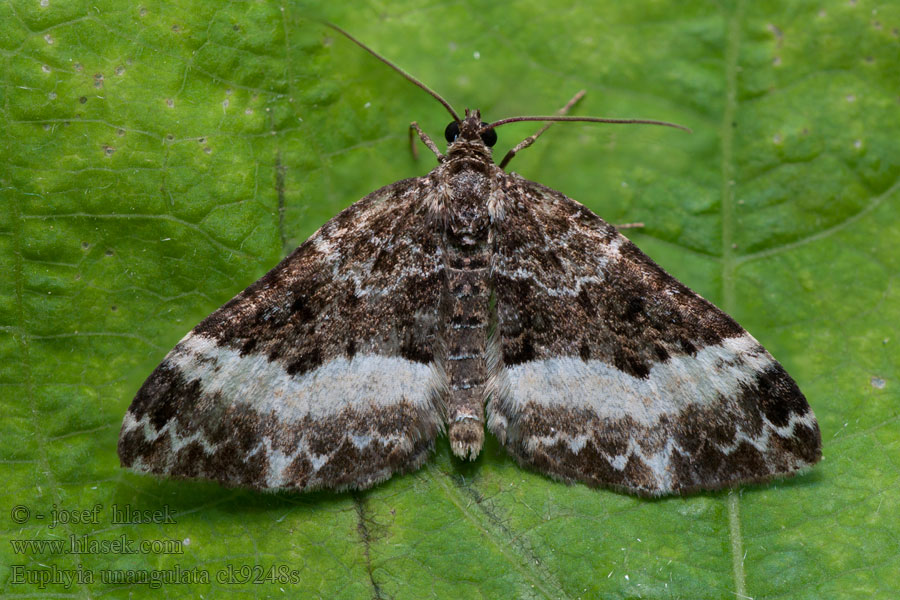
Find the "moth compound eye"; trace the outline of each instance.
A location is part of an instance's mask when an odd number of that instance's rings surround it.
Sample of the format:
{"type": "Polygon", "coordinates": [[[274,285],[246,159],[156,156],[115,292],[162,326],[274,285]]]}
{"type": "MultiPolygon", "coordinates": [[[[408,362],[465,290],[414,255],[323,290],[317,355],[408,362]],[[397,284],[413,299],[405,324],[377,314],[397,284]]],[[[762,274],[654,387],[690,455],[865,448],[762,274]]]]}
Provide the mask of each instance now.
{"type": "MultiPolygon", "coordinates": [[[[485,145],[489,147],[493,147],[496,143],[498,139],[497,132],[493,129],[489,129],[481,133],[481,138],[485,145]]],[[[481,126],[487,126],[488,124],[482,121],[481,126]]]]}
{"type": "Polygon", "coordinates": [[[444,133],[446,141],[449,143],[451,143],[455,141],[459,133],[459,123],[455,121],[451,121],[447,126],[444,133]]]}

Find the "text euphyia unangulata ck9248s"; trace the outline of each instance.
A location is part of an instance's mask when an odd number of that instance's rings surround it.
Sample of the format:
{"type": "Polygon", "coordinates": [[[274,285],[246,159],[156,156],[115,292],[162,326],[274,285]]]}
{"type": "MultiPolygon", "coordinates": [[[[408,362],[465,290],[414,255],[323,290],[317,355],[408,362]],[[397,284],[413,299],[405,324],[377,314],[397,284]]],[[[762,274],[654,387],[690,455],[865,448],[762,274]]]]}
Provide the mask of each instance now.
{"type": "Polygon", "coordinates": [[[439,159],[429,175],[396,182],[372,193],[338,214],[268,273],[200,323],[164,359],[139,390],[124,419],[118,449],[122,464],[134,470],[168,476],[212,479],[226,485],[269,490],[362,489],[422,465],[445,426],[454,455],[473,460],[482,449],[485,424],[518,462],[555,478],[650,496],[720,488],[793,474],[814,464],[822,453],[816,417],[793,379],[751,335],[724,313],[669,275],[608,223],[566,195],[503,170],[508,160],[544,130],[519,144],[497,165],[491,159],[496,127],[516,120],[559,120],[671,123],[561,116],[512,118],[486,124],[476,109],[461,117],[437,94],[377,54],[378,58],[436,97],[454,117],[445,133],[449,146],[445,156],[414,122],[411,126],[439,159]]]}

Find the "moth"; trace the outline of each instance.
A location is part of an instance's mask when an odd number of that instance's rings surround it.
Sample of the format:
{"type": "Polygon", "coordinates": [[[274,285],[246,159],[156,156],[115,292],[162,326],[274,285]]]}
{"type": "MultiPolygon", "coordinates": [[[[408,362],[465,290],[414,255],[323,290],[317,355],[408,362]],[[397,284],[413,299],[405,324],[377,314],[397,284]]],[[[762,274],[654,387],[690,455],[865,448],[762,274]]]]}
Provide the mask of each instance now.
{"type": "Polygon", "coordinates": [[[816,463],[821,457],[820,431],[814,414],[794,380],[754,338],[726,314],[668,274],[611,225],[566,195],[502,169],[517,151],[531,144],[549,125],[514,148],[498,166],[491,158],[497,127],[509,122],[573,120],[667,124],[663,122],[564,116],[520,117],[485,124],[475,109],[461,117],[438,94],[342,30],[334,28],[439,100],[454,118],[444,133],[449,145],[445,155],[414,122],[410,127],[437,156],[438,164],[427,176],[402,180],[372,192],[333,218],[273,269],[204,320],[178,343],[140,388],[125,416],[117,448],[123,466],[139,471],[265,490],[363,489],[421,466],[444,431],[457,458],[473,460],[482,450],[486,427],[520,464],[566,482],[581,482],[645,496],[692,493],[791,475],[816,463]]]}

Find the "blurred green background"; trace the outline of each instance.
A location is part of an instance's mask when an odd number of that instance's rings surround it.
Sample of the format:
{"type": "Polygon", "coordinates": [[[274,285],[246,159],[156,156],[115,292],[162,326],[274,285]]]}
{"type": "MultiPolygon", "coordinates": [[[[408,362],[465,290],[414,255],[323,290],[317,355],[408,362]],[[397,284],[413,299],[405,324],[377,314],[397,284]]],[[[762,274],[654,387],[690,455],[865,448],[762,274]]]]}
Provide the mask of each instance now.
{"type": "MultiPolygon", "coordinates": [[[[481,2],[214,3],[33,0],[0,2],[0,466],[0,596],[60,597],[545,598],[895,598],[900,592],[900,430],[898,426],[900,175],[900,4],[859,0],[791,1],[481,2]],[[612,223],[642,221],[646,227],[625,232],[667,270],[733,315],[785,365],[808,396],[822,427],[825,460],[810,473],[786,482],[725,493],[651,501],[556,482],[517,467],[493,438],[472,465],[453,460],[444,438],[424,469],[357,494],[262,495],[200,482],[162,481],[121,471],[114,447],[123,415],[138,386],[175,342],[207,314],[252,282],[338,211],[383,184],[426,173],[435,163],[426,149],[415,162],[407,146],[407,125],[415,119],[438,141],[449,118],[441,105],[320,23],[321,18],[336,22],[443,94],[457,109],[480,108],[487,119],[553,112],[581,88],[588,91],[576,114],[673,120],[693,128],[694,134],[653,127],[559,124],[510,164],[518,173],[575,197],[612,223]],[[178,541],[179,554],[162,550],[71,552],[70,540],[178,541]],[[113,524],[112,505],[173,514],[175,523],[113,524]],[[207,572],[209,583],[154,586],[140,578],[180,571],[184,582],[207,572]],[[52,526],[52,510],[92,510],[99,517],[52,526]],[[62,549],[31,543],[62,539],[62,549]]],[[[526,122],[499,129],[498,156],[536,129],[526,122]]]]}

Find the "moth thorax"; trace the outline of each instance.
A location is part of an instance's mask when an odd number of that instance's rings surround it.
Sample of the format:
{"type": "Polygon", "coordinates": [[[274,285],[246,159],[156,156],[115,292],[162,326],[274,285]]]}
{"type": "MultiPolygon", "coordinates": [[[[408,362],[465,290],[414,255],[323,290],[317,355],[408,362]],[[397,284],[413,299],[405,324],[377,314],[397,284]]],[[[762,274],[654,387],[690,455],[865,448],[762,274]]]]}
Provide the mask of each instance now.
{"type": "Polygon", "coordinates": [[[486,201],[490,197],[491,183],[489,176],[480,170],[465,167],[450,177],[448,200],[446,207],[449,213],[448,226],[448,233],[458,239],[466,238],[471,240],[482,238],[486,240],[490,224],[490,219],[486,201]]]}

